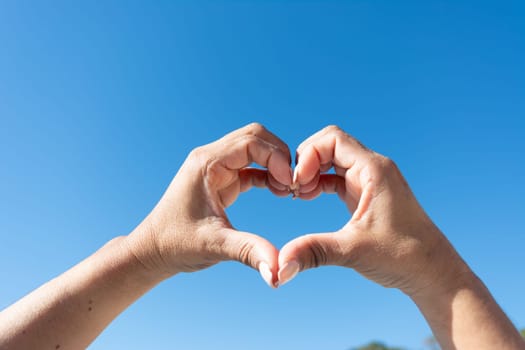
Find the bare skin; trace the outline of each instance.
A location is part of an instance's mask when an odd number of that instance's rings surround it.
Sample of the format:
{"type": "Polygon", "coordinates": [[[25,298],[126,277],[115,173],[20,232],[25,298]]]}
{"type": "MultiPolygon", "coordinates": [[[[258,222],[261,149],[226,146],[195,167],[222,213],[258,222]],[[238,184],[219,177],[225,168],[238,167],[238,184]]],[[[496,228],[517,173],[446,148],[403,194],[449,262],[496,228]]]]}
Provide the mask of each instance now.
{"type": "Polygon", "coordinates": [[[322,265],[338,265],[352,268],[367,278],[386,287],[400,289],[415,302],[428,321],[442,349],[525,349],[525,344],[518,332],[494,300],[487,289],[461,258],[446,238],[433,223],[418,203],[396,165],[390,160],[366,148],[356,140],[335,126],[329,126],[302,142],[297,151],[298,161],[293,178],[301,199],[313,199],[322,192],[337,193],[353,214],[349,222],[337,232],[307,235],[292,240],[281,249],[279,257],[279,279],[282,284],[286,283],[300,271],[322,265]],[[333,166],[337,174],[323,174],[333,166]]]}
{"type": "Polygon", "coordinates": [[[144,221],[130,235],[115,238],[90,257],[31,293],[0,313],[0,349],[81,349],[87,347],[109,323],[127,307],[160,282],[181,272],[193,272],[226,260],[237,260],[259,271],[263,279],[272,287],[286,283],[301,270],[327,264],[334,264],[353,268],[367,277],[387,287],[398,288],[411,297],[424,314],[443,349],[525,349],[524,342],[482,283],[472,272],[418,204],[401,174],[392,162],[366,148],[336,127],[329,127],[310,137],[298,149],[299,160],[293,181],[288,146],[259,124],[252,124],[233,132],[213,143],[195,149],[188,157],[157,205],[144,221]],[[288,243],[280,252],[269,242],[260,236],[234,230],[224,211],[240,194],[253,186],[268,187],[275,195],[284,196],[292,191],[302,199],[311,199],[324,192],[338,193],[353,214],[351,221],[338,232],[300,237],[288,243]],[[332,166],[336,167],[336,175],[321,174],[332,166]],[[267,170],[247,168],[253,161],[267,170]]]}
{"type": "Polygon", "coordinates": [[[254,186],[267,187],[277,195],[288,195],[292,177],[288,147],[282,141],[258,124],[252,124],[227,135],[214,143],[195,149],[189,156],[157,205],[150,214],[130,235],[115,238],[94,254],[68,271],[37,289],[0,313],[0,349],[82,349],[87,347],[115,317],[141,296],[163,280],[182,272],[191,272],[206,268],[224,260],[237,260],[261,272],[263,279],[272,286],[277,282],[277,267],[278,250],[269,242],[260,236],[234,230],[226,216],[224,209],[235,201],[240,192],[245,191],[254,186]],[[268,169],[268,171],[246,168],[252,161],[268,169]]]}

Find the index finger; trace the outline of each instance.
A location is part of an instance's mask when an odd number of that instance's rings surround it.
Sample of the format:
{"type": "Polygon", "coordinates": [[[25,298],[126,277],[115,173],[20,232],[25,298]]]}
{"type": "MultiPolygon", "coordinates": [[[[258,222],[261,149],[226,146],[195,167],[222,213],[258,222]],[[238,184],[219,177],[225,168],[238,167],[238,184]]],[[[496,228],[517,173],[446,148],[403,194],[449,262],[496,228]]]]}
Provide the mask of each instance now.
{"type": "Polygon", "coordinates": [[[291,160],[290,151],[288,145],[278,137],[261,124],[256,122],[247,125],[243,127],[233,131],[223,137],[222,140],[234,140],[240,137],[248,135],[252,135],[260,138],[279,148],[282,152],[288,156],[288,163],[291,164],[291,160]]]}
{"type": "Polygon", "coordinates": [[[373,153],[357,140],[336,126],[328,126],[307,139],[298,147],[297,152],[298,162],[296,167],[294,176],[300,185],[309,184],[319,173],[325,164],[333,164],[336,168],[349,170],[360,160],[365,160],[373,153]]]}
{"type": "MultiPolygon", "coordinates": [[[[254,127],[250,126],[237,130],[221,139],[205,147],[211,151],[213,155],[213,163],[217,163],[228,170],[238,171],[254,163],[267,168],[270,174],[281,184],[285,186],[291,185],[292,179],[290,164],[290,154],[287,146],[283,151],[282,141],[277,142],[278,138],[263,127],[259,125],[254,127]]],[[[224,181],[231,182],[236,181],[236,176],[224,181]]]]}

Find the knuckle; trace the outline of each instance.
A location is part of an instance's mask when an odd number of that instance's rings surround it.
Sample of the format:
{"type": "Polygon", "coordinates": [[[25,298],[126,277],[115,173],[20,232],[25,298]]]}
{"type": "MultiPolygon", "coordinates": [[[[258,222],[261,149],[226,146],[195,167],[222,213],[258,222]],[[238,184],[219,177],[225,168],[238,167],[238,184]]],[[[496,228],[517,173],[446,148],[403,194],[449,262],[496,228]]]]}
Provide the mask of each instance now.
{"type": "Polygon", "coordinates": [[[261,124],[257,122],[253,122],[246,126],[246,128],[247,132],[254,135],[262,133],[266,131],[266,128],[261,124]]]}
{"type": "Polygon", "coordinates": [[[187,158],[185,163],[189,163],[186,165],[190,167],[193,169],[203,169],[207,167],[210,162],[211,157],[209,153],[206,149],[205,146],[200,146],[198,147],[193,149],[189,154],[187,158]]]}
{"type": "Polygon", "coordinates": [[[396,163],[390,158],[383,156],[382,155],[381,164],[383,169],[388,173],[390,173],[397,172],[397,168],[398,170],[396,163]]]}
{"type": "Polygon", "coordinates": [[[387,157],[380,155],[374,155],[371,160],[369,166],[371,174],[377,177],[382,178],[389,177],[395,174],[399,173],[396,163],[391,159],[387,157]]]}
{"type": "Polygon", "coordinates": [[[192,171],[195,176],[201,177],[213,185],[215,183],[218,177],[220,163],[215,155],[215,152],[211,152],[206,146],[200,146],[193,149],[188,156],[185,163],[185,166],[192,171]]]}
{"type": "Polygon", "coordinates": [[[328,255],[326,250],[320,243],[313,239],[310,239],[308,246],[309,255],[308,264],[310,268],[315,268],[327,264],[328,260],[328,255]]]}
{"type": "Polygon", "coordinates": [[[368,164],[368,168],[369,170],[372,175],[379,175],[383,173],[382,162],[380,158],[380,156],[372,156],[368,164]]]}
{"type": "Polygon", "coordinates": [[[327,133],[338,133],[342,132],[342,130],[339,126],[335,125],[331,124],[333,125],[329,125],[324,128],[324,132],[327,133]]]}
{"type": "Polygon", "coordinates": [[[238,256],[237,260],[242,263],[248,266],[255,266],[254,264],[252,250],[253,252],[253,245],[249,242],[243,242],[240,247],[239,249],[238,256]]]}
{"type": "Polygon", "coordinates": [[[193,159],[201,159],[203,156],[205,152],[203,145],[198,147],[194,148],[189,154],[188,158],[193,159]]]}

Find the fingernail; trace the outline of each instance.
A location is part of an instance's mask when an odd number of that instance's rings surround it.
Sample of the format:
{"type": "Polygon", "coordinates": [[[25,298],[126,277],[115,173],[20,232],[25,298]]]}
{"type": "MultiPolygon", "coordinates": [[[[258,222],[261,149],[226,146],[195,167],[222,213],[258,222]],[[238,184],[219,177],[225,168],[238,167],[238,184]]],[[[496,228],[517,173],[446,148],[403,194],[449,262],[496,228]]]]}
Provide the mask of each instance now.
{"type": "Polygon", "coordinates": [[[298,273],[300,269],[300,266],[297,261],[293,260],[292,260],[283,265],[284,266],[279,270],[278,274],[279,284],[281,286],[287,283],[295,277],[298,273]]]}
{"type": "Polygon", "coordinates": [[[299,193],[300,184],[297,181],[298,174],[297,171],[297,167],[294,171],[293,179],[292,183],[290,187],[290,191],[292,192],[292,198],[295,199],[298,197],[299,193]]]}
{"type": "Polygon", "coordinates": [[[263,279],[271,288],[275,288],[275,286],[273,284],[273,275],[268,264],[265,262],[261,262],[259,265],[259,271],[263,279]]]}

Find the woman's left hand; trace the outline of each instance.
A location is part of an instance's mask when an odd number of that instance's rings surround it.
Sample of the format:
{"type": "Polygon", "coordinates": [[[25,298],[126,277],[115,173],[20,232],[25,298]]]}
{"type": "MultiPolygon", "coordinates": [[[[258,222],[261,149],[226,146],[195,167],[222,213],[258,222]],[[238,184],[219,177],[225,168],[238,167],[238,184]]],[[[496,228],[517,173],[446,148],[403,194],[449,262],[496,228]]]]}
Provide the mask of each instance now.
{"type": "Polygon", "coordinates": [[[254,123],[237,130],[210,144],[196,148],[189,155],[157,206],[137,229],[127,237],[131,249],[140,262],[148,269],[166,278],[179,272],[190,272],[206,268],[225,260],[237,260],[260,271],[263,278],[273,288],[277,282],[278,260],[278,250],[267,240],[255,234],[234,230],[224,210],[233,203],[241,192],[248,191],[252,186],[267,187],[276,195],[285,196],[290,193],[289,188],[292,182],[292,172],[290,166],[290,152],[286,144],[259,124],[254,123]],[[268,170],[247,168],[253,162],[268,170]]]}

